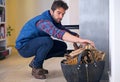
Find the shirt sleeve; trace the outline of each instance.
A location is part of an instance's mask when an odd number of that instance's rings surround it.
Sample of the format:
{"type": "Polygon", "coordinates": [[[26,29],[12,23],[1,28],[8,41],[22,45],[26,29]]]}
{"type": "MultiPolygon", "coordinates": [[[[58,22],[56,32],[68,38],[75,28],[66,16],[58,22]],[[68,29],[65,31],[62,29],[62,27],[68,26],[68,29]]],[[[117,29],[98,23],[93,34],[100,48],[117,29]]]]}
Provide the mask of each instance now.
{"type": "Polygon", "coordinates": [[[45,32],[51,36],[56,37],[54,38],[62,39],[63,36],[65,32],[65,30],[58,29],[53,23],[47,20],[42,20],[38,21],[36,25],[38,29],[39,29],[45,32]]]}

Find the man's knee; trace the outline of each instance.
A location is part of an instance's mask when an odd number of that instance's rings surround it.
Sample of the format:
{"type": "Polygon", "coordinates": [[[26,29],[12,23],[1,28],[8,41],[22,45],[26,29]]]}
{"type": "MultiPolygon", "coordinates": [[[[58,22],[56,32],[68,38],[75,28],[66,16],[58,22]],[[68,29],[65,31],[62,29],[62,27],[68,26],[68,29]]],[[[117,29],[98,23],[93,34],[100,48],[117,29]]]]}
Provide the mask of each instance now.
{"type": "Polygon", "coordinates": [[[64,48],[67,49],[67,45],[64,41],[64,48]]]}

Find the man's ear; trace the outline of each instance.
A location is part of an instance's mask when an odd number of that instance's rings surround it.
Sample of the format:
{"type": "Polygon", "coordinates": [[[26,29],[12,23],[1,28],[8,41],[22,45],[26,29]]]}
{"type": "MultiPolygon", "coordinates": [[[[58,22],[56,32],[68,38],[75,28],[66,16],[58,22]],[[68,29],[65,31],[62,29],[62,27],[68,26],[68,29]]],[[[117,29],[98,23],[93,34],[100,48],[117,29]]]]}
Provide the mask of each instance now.
{"type": "Polygon", "coordinates": [[[50,10],[50,14],[53,15],[53,10],[50,10]]]}

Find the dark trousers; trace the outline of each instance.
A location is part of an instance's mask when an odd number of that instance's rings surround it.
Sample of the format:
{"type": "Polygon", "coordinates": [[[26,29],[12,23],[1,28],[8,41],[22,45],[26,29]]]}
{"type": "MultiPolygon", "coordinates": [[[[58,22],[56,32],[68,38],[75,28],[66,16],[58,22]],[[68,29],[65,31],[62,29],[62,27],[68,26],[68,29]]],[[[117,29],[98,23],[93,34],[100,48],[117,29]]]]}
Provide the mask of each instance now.
{"type": "Polygon", "coordinates": [[[43,65],[44,60],[45,60],[52,57],[63,57],[66,52],[67,47],[66,43],[58,40],[53,40],[52,38],[48,37],[39,37],[34,39],[33,39],[27,43],[24,47],[18,50],[18,51],[20,54],[22,56],[26,58],[30,57],[35,56],[34,59],[33,64],[35,68],[41,68],[43,65]]]}

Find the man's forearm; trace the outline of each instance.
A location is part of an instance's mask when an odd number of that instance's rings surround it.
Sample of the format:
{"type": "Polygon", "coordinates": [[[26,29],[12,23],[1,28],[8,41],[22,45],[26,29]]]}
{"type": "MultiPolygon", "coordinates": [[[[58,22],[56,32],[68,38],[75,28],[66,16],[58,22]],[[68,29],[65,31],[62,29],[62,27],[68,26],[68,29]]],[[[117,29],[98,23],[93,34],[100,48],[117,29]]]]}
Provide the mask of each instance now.
{"type": "Polygon", "coordinates": [[[80,39],[80,38],[77,37],[72,35],[73,34],[71,34],[67,32],[65,32],[62,38],[64,41],[74,42],[79,43],[80,39]]]}

